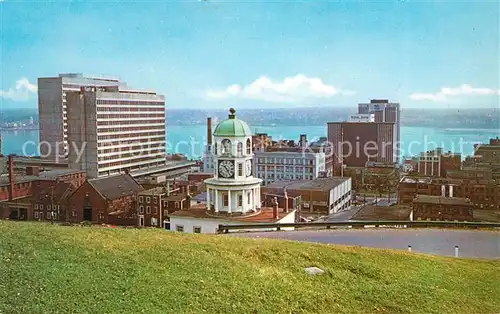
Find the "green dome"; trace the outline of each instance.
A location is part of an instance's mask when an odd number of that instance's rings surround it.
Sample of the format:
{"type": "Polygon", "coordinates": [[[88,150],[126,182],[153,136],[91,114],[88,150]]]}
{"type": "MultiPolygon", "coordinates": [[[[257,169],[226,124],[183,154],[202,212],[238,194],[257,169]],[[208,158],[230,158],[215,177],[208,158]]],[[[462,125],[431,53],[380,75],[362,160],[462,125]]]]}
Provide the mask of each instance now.
{"type": "Polygon", "coordinates": [[[220,122],[215,129],[213,135],[217,137],[238,137],[253,136],[249,126],[245,122],[241,120],[236,118],[235,111],[232,107],[230,110],[230,114],[228,115],[228,119],[220,122]]]}

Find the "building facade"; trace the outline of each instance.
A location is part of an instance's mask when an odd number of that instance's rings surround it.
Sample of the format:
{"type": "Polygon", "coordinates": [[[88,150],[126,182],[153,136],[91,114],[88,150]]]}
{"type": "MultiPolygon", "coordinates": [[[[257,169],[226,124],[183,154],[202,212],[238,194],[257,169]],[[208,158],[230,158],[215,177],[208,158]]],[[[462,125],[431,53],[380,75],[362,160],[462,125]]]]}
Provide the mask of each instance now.
{"type": "Polygon", "coordinates": [[[362,103],[358,104],[358,114],[373,114],[373,122],[389,122],[394,123],[394,128],[392,142],[396,144],[394,144],[394,153],[395,157],[394,162],[399,164],[399,157],[400,153],[399,149],[400,135],[400,103],[393,103],[388,100],[384,99],[373,99],[368,103],[362,103]]]}
{"type": "Polygon", "coordinates": [[[417,195],[413,201],[412,209],[412,214],[413,220],[422,220],[445,221],[473,221],[473,212],[474,206],[469,199],[456,197],[435,196],[423,195],[417,195]]]}
{"type": "Polygon", "coordinates": [[[274,195],[282,195],[286,192],[287,196],[292,197],[301,197],[301,212],[303,215],[308,214],[333,214],[350,208],[352,197],[351,193],[352,185],[350,177],[330,177],[326,178],[319,178],[312,180],[290,181],[278,181],[270,184],[262,188],[263,195],[269,194],[274,195]]]}
{"type": "Polygon", "coordinates": [[[437,178],[427,177],[411,177],[407,176],[402,178],[398,186],[397,196],[399,204],[410,204],[417,195],[456,197],[465,198],[469,199],[475,208],[480,209],[500,209],[500,183],[496,180],[464,179],[437,178]]]}
{"type": "Polygon", "coordinates": [[[137,195],[144,190],[128,173],[119,175],[87,180],[73,193],[68,198],[68,213],[69,221],[75,223],[86,221],[93,223],[120,225],[136,225],[137,221],[136,213],[137,195]]]}
{"type": "Polygon", "coordinates": [[[446,153],[440,148],[432,151],[428,151],[421,153],[418,158],[417,167],[417,171],[420,175],[425,176],[446,177],[448,172],[462,169],[461,168],[461,156],[462,155],[450,152],[446,153]]]}
{"type": "Polygon", "coordinates": [[[326,160],[325,153],[321,152],[305,152],[300,149],[297,151],[256,151],[253,163],[256,177],[262,179],[264,185],[280,180],[313,180],[321,176],[321,173],[325,171],[326,167],[326,160]]]}
{"type": "Polygon", "coordinates": [[[328,140],[331,144],[335,155],[334,162],[334,175],[340,175],[338,169],[345,167],[365,167],[366,163],[370,161],[388,164],[393,164],[396,162],[395,153],[395,146],[393,145],[394,127],[394,123],[390,122],[328,122],[328,140]]]}
{"type": "Polygon", "coordinates": [[[39,132],[40,150],[40,155],[44,158],[55,160],[60,158],[64,159],[68,152],[68,124],[67,111],[68,107],[67,98],[67,93],[73,91],[80,91],[80,87],[98,86],[112,86],[117,87],[124,84],[113,78],[106,78],[86,77],[78,73],[71,73],[67,74],[61,74],[56,77],[39,78],[37,83],[38,91],[39,132]]]}
{"type": "Polygon", "coordinates": [[[165,104],[164,97],[153,92],[136,91],[112,86],[114,87],[91,87],[83,88],[77,92],[68,92],[66,96],[68,106],[67,110],[68,122],[68,139],[69,147],[68,162],[70,168],[84,170],[91,179],[125,172],[147,174],[149,170],[165,166],[165,148],[166,144],[165,117],[165,104]]]}

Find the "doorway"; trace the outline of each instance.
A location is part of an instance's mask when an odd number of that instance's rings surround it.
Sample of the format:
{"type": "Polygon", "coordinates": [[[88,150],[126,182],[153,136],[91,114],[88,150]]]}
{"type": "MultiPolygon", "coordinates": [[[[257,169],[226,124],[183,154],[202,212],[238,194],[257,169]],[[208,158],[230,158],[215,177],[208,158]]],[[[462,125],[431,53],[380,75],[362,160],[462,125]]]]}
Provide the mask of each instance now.
{"type": "Polygon", "coordinates": [[[142,227],[144,226],[144,216],[142,215],[140,216],[139,217],[139,226],[142,227]]]}
{"type": "Polygon", "coordinates": [[[84,206],[83,211],[83,220],[86,221],[92,221],[92,207],[88,206],[84,206]]]}

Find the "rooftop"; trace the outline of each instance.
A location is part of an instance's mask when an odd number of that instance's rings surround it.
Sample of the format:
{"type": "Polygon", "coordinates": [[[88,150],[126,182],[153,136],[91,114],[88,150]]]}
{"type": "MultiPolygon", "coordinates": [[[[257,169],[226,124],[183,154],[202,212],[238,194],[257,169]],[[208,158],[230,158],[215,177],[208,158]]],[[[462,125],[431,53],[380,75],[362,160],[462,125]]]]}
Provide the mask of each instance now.
{"type": "MultiPolygon", "coordinates": [[[[14,175],[14,181],[16,184],[21,183],[31,182],[39,180],[55,180],[59,177],[67,175],[75,174],[80,173],[84,173],[84,171],[71,169],[57,169],[53,170],[42,172],[37,176],[31,175],[27,175],[16,173],[14,175]]],[[[6,174],[0,176],[0,186],[9,185],[9,176],[6,174]]]]}
{"type": "Polygon", "coordinates": [[[329,191],[334,188],[351,178],[345,177],[329,177],[327,178],[319,178],[312,180],[302,180],[294,181],[288,180],[280,181],[276,181],[267,185],[266,188],[274,189],[279,188],[283,189],[302,190],[327,191],[329,191]]]}
{"type": "Polygon", "coordinates": [[[469,199],[465,198],[453,197],[438,196],[422,195],[418,195],[414,198],[413,203],[439,204],[448,205],[460,205],[473,206],[469,199]]]}
{"type": "Polygon", "coordinates": [[[432,178],[430,177],[418,177],[404,176],[400,181],[400,183],[414,183],[425,184],[429,184],[432,182],[432,178]]]}
{"type": "Polygon", "coordinates": [[[251,213],[246,215],[237,215],[239,214],[230,215],[223,213],[216,214],[212,211],[208,212],[205,205],[201,204],[197,206],[195,206],[188,210],[183,210],[174,212],[169,216],[180,217],[187,217],[203,219],[218,219],[222,220],[221,223],[224,223],[224,221],[236,221],[244,223],[270,223],[278,221],[293,212],[286,213],[281,210],[278,214],[278,219],[273,219],[273,209],[268,207],[263,208],[259,211],[255,213],[251,213]]]}
{"type": "Polygon", "coordinates": [[[239,137],[252,136],[252,133],[247,123],[241,120],[236,118],[235,110],[231,107],[228,119],[221,121],[216,127],[213,136],[218,137],[239,137]]]}
{"type": "Polygon", "coordinates": [[[130,175],[126,174],[117,175],[89,180],[88,179],[88,183],[105,198],[109,200],[114,200],[126,196],[130,196],[138,193],[144,190],[130,175]]]}
{"type": "Polygon", "coordinates": [[[350,219],[353,220],[408,220],[411,212],[411,207],[407,206],[402,206],[398,205],[392,206],[387,206],[365,205],[350,219]]]}

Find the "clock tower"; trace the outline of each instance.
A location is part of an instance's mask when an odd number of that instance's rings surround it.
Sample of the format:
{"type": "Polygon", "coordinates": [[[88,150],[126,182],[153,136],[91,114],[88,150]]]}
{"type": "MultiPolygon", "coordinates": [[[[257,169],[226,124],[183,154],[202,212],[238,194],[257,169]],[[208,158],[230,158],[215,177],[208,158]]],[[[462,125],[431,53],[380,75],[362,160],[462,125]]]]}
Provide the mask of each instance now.
{"type": "Polygon", "coordinates": [[[253,156],[252,143],[252,133],[248,125],[243,121],[236,118],[236,111],[231,108],[227,119],[221,122],[217,125],[213,134],[214,143],[213,154],[213,161],[214,177],[205,181],[207,192],[207,209],[211,212],[218,214],[244,215],[256,212],[260,209],[261,205],[260,196],[260,184],[262,180],[253,177],[252,160],[253,156]]]}

